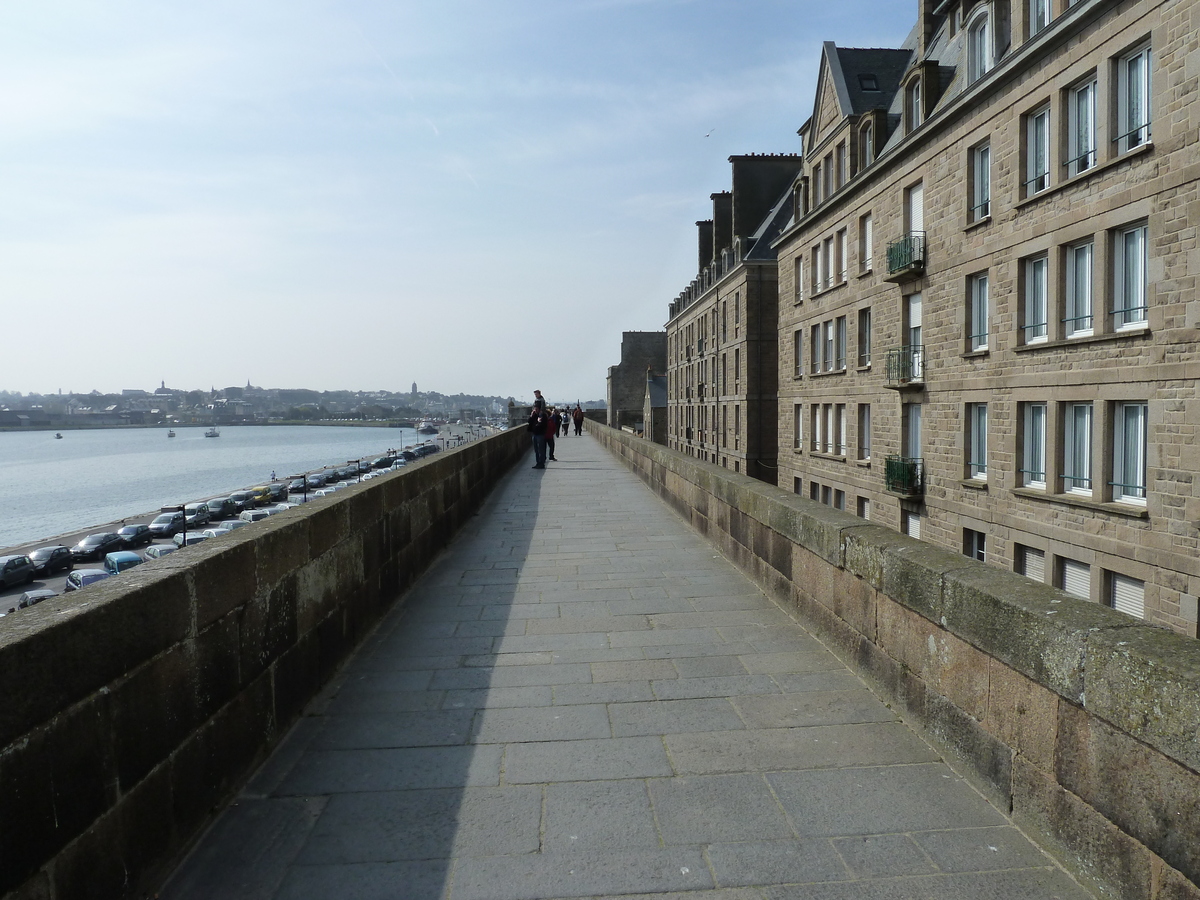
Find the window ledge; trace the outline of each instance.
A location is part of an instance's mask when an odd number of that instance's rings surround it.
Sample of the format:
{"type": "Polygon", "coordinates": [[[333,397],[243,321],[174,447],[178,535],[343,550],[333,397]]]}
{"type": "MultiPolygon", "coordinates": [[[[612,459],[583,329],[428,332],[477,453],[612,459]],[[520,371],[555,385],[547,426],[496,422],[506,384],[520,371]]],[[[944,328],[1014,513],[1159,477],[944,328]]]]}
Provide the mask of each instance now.
{"type": "Polygon", "coordinates": [[[865,278],[873,274],[873,267],[868,267],[868,268],[860,270],[857,277],[860,279],[865,278]]]}
{"type": "MultiPolygon", "coordinates": [[[[969,359],[984,358],[990,355],[990,348],[984,348],[976,350],[966,351],[959,355],[964,359],[969,359]]],[[[1036,347],[1040,345],[1032,345],[1036,347]]]]}
{"type": "Polygon", "coordinates": [[[813,450],[809,454],[812,458],[824,459],[844,463],[846,459],[845,455],[836,454],[813,450]]]}
{"type": "Polygon", "coordinates": [[[819,378],[846,374],[846,368],[836,368],[828,371],[816,372],[810,372],[809,377],[812,378],[819,378]]]}
{"type": "Polygon", "coordinates": [[[855,461],[855,465],[860,468],[866,469],[870,469],[872,460],[869,456],[868,458],[860,459],[855,461]]]}
{"type": "Polygon", "coordinates": [[[990,214],[967,224],[963,231],[968,232],[978,229],[991,224],[992,220],[991,214],[990,214]]]}
{"type": "Polygon", "coordinates": [[[1114,158],[1098,164],[1090,169],[1068,178],[1037,193],[1020,200],[1014,204],[1014,209],[1019,209],[1047,198],[1088,180],[1107,170],[1117,166],[1129,160],[1152,152],[1154,148],[1153,142],[1147,142],[1114,158]]]}
{"type": "Polygon", "coordinates": [[[871,369],[871,364],[869,362],[865,364],[861,364],[856,367],[856,371],[862,373],[869,372],[871,369]]]}
{"type": "Polygon", "coordinates": [[[1148,324],[1142,327],[1124,329],[1124,330],[1065,339],[1041,341],[1030,344],[1024,344],[1013,348],[1014,352],[1020,353],[1037,351],[1049,349],[1059,349],[1070,346],[1089,344],[1147,336],[1151,333],[1148,324]]]}
{"type": "Polygon", "coordinates": [[[809,295],[809,300],[816,300],[827,294],[831,294],[844,287],[849,283],[843,280],[833,284],[829,287],[820,290],[809,295]]]}
{"type": "Polygon", "coordinates": [[[1102,512],[1129,518],[1148,520],[1149,515],[1147,507],[1108,501],[1100,501],[1074,494],[1053,494],[1027,488],[1014,488],[1012,492],[1015,496],[1038,501],[1055,503],[1102,512]]]}
{"type": "Polygon", "coordinates": [[[959,482],[962,487],[974,490],[988,491],[988,482],[986,479],[972,478],[963,479],[959,482]]]}

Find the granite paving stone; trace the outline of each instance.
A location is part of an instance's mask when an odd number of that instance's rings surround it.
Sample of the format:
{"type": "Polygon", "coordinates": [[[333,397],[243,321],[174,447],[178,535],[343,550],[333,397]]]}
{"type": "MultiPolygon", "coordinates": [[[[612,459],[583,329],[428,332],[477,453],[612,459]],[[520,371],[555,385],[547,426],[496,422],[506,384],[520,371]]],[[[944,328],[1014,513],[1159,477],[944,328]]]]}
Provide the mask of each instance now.
{"type": "Polygon", "coordinates": [[[538,472],[520,463],[328,683],[159,894],[165,898],[275,900],[798,900],[1085,900],[1089,895],[870,692],[858,678],[589,436],[560,439],[557,462],[538,472]]]}

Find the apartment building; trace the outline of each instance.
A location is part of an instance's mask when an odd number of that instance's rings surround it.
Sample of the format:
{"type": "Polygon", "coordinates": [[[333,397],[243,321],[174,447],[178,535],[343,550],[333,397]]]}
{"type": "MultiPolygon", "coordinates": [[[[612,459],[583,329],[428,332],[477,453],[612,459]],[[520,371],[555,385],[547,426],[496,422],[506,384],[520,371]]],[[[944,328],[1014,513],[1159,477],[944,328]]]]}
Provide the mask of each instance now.
{"type": "Polygon", "coordinates": [[[1199,4],[1159,0],[918,0],[917,25],[902,47],[884,50],[824,47],[812,115],[801,129],[805,159],[792,191],[790,220],[774,241],[779,273],[779,486],[1194,636],[1200,587],[1200,451],[1197,447],[1200,315],[1198,227],[1200,212],[1199,4]]]}
{"type": "Polygon", "coordinates": [[[687,455],[776,484],[778,354],[777,339],[778,307],[777,269],[772,241],[791,216],[791,187],[801,165],[798,154],[731,156],[732,190],[711,195],[713,218],[697,222],[699,274],[670,305],[667,326],[667,445],[687,455]]]}

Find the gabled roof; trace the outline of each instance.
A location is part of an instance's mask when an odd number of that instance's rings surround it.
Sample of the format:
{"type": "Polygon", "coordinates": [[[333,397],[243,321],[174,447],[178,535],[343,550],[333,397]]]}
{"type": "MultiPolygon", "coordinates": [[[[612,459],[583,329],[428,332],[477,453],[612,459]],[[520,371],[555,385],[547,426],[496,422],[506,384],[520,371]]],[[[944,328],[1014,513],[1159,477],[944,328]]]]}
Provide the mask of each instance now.
{"type": "Polygon", "coordinates": [[[900,81],[913,59],[913,51],[905,49],[866,49],[833,47],[839,66],[841,79],[847,93],[850,114],[856,115],[875,109],[887,109],[900,85],[900,81]],[[868,89],[872,78],[877,89],[873,91],[868,89]]]}
{"type": "Polygon", "coordinates": [[[792,218],[792,191],[790,186],[778,199],[770,214],[765,218],[757,230],[748,240],[749,247],[743,257],[747,260],[772,260],[777,258],[777,251],[772,247],[772,243],[787,226],[792,218]]]}

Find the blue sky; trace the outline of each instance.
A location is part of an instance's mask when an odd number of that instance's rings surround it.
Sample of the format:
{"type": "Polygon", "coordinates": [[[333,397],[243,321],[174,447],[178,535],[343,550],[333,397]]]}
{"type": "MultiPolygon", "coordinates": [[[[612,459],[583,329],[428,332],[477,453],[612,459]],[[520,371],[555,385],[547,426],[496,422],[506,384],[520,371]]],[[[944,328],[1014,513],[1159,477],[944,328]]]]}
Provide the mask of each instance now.
{"type": "Polygon", "coordinates": [[[727,188],[731,153],[798,151],[797,128],[810,113],[822,40],[849,46],[898,46],[915,18],[916,0],[741,0],[515,0],[214,2],[41,0],[0,4],[0,289],[7,325],[0,389],[39,391],[230,385],[405,390],[416,380],[423,389],[529,397],[536,386],[554,398],[601,398],[607,367],[618,362],[621,331],[662,329],[668,303],[696,273],[694,221],[710,215],[709,193],[727,188]]]}

